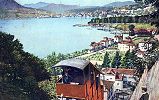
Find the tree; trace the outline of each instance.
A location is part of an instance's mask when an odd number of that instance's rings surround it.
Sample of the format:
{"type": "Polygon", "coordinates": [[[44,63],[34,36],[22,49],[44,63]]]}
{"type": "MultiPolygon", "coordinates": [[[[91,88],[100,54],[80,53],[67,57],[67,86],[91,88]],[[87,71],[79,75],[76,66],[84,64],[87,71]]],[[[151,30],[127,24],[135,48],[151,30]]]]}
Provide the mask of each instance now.
{"type": "Polygon", "coordinates": [[[132,24],[128,26],[129,28],[129,32],[130,30],[129,36],[134,36],[135,35],[134,31],[135,25],[132,24]]]}
{"type": "Polygon", "coordinates": [[[122,66],[128,68],[133,68],[135,65],[135,61],[137,58],[135,51],[130,52],[130,50],[128,50],[125,54],[124,58],[122,60],[122,66]]]}
{"type": "Polygon", "coordinates": [[[118,51],[117,51],[112,61],[111,66],[114,68],[119,68],[119,67],[121,63],[121,57],[118,51]]]}
{"type": "MultiPolygon", "coordinates": [[[[23,45],[16,39],[15,40],[13,35],[12,35],[1,32],[0,33],[0,73],[1,82],[4,84],[6,84],[13,87],[18,87],[22,92],[33,100],[44,100],[42,99],[48,100],[49,98],[49,97],[46,92],[39,88],[38,86],[38,82],[49,79],[50,78],[50,74],[48,73],[44,67],[44,64],[41,59],[40,59],[29,53],[24,51],[23,49],[23,45]]],[[[14,90],[16,91],[15,88],[14,90]]],[[[13,91],[12,89],[11,91],[13,91]]],[[[14,93],[16,93],[15,91],[14,93]]],[[[2,86],[3,88],[3,85],[2,86]]]]}
{"type": "Polygon", "coordinates": [[[159,0],[143,0],[145,1],[141,0],[133,0],[138,3],[138,2],[141,3],[142,1],[142,3],[147,5],[150,4],[151,4],[156,7],[157,11],[152,13],[151,15],[150,13],[151,24],[155,25],[159,30],[159,17],[158,19],[159,13],[159,0]]]}
{"type": "Polygon", "coordinates": [[[110,67],[110,60],[108,52],[106,52],[104,58],[103,62],[102,67],[110,67]]]}

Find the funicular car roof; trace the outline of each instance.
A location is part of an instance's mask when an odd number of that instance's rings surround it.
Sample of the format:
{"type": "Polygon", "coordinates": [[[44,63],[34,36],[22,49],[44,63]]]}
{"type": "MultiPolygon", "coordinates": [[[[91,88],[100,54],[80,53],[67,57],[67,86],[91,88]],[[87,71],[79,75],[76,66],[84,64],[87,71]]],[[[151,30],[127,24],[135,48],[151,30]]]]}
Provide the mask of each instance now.
{"type": "Polygon", "coordinates": [[[74,59],[69,59],[61,61],[54,66],[52,67],[65,67],[66,66],[73,67],[83,70],[89,63],[90,65],[90,62],[86,60],[78,59],[72,58],[74,59]]]}

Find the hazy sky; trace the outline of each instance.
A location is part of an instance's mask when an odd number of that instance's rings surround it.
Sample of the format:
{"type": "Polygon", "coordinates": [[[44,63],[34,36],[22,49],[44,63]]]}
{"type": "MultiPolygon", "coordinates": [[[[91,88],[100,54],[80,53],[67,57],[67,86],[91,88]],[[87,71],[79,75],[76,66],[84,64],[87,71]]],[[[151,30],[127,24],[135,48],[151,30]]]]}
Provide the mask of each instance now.
{"type": "Polygon", "coordinates": [[[134,1],[132,0],[14,0],[21,4],[27,4],[40,2],[55,3],[59,4],[61,2],[63,4],[71,4],[85,6],[99,6],[107,4],[112,2],[119,1],[134,1]]]}

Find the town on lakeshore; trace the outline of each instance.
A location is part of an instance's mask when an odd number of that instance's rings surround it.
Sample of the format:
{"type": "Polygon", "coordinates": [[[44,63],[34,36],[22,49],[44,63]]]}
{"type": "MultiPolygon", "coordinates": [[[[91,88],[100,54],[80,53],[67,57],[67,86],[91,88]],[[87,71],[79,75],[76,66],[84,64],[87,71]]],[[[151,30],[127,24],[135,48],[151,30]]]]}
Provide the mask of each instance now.
{"type": "MultiPolygon", "coordinates": [[[[159,100],[159,91],[157,87],[159,87],[159,33],[159,0],[140,0],[116,2],[115,1],[105,5],[99,6],[90,6],[70,5],[60,2],[60,4],[42,2],[42,0],[37,0],[39,3],[24,4],[24,0],[0,0],[0,95],[0,100],[159,100]],[[89,42],[88,48],[70,53],[66,54],[58,53],[55,51],[45,57],[40,58],[33,53],[29,53],[26,49],[25,45],[20,42],[24,38],[17,39],[18,35],[14,35],[11,33],[12,28],[7,26],[14,20],[18,21],[25,19],[37,19],[36,22],[47,18],[51,19],[63,18],[63,17],[87,19],[88,17],[89,21],[85,24],[77,23],[72,25],[73,28],[86,28],[91,30],[94,29],[105,33],[103,37],[97,41],[96,40],[89,42]],[[5,27],[5,32],[1,32],[5,27]],[[11,28],[8,32],[7,29],[11,28]]],[[[53,45],[58,44],[59,41],[67,41],[56,37],[57,33],[51,40],[57,39],[55,44],[50,41],[49,44],[53,45]]],[[[25,25],[21,28],[16,23],[16,32],[23,33],[22,28],[25,29],[25,25]]],[[[41,27],[37,27],[37,33],[44,29],[41,27]]],[[[44,34],[43,36],[39,36],[39,38],[49,39],[44,34]]],[[[72,41],[68,40],[69,45],[73,45],[70,47],[74,48],[72,41]]],[[[34,45],[34,50],[36,47],[33,40],[30,45],[34,45]]],[[[92,0],[92,2],[99,2],[99,0],[92,0]]],[[[71,29],[60,29],[65,31],[71,29]]],[[[44,48],[46,51],[50,48],[44,48]]],[[[86,38],[90,38],[88,34],[86,38]]],[[[82,38],[79,42],[83,42],[82,38]]],[[[77,42],[76,45],[80,46],[77,42]]],[[[82,4],[82,1],[78,3],[82,4]]],[[[43,45],[49,45],[44,43],[43,45]]],[[[30,43],[29,40],[26,41],[30,43]]],[[[66,50],[64,47],[62,49],[66,50]]],[[[64,33],[63,37],[65,37],[64,33]]]]}

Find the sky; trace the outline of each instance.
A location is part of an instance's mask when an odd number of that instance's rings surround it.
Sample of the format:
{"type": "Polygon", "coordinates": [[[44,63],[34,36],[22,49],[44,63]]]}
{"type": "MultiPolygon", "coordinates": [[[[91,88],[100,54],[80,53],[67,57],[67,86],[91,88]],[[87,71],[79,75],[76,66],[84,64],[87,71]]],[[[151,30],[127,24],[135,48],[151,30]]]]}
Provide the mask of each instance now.
{"type": "Polygon", "coordinates": [[[14,0],[16,1],[20,4],[24,5],[22,4],[28,4],[41,2],[52,3],[61,4],[59,3],[72,5],[89,6],[101,6],[112,2],[121,1],[134,1],[132,0],[14,0]]]}

